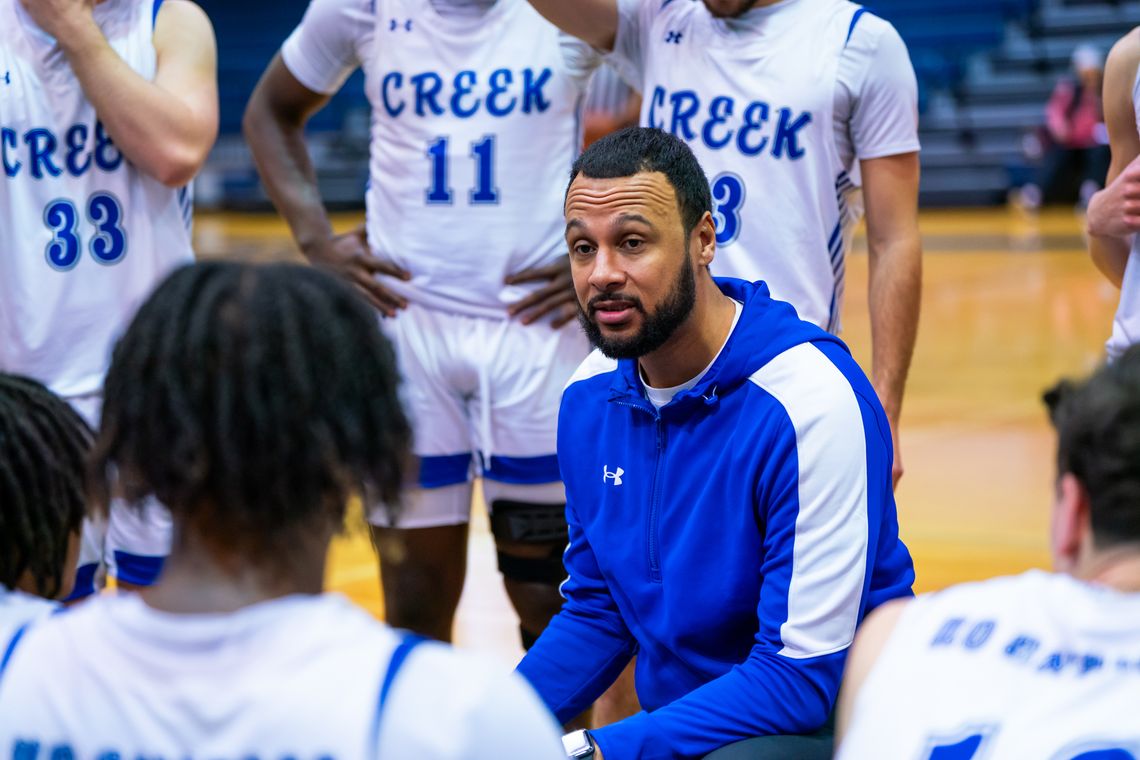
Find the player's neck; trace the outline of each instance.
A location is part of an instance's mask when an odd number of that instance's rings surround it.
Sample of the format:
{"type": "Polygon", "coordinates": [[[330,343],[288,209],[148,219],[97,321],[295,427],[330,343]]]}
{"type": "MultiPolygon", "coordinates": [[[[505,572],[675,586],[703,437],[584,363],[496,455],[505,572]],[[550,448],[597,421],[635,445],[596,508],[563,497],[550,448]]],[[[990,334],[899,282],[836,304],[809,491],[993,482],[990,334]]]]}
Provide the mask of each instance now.
{"type": "Polygon", "coordinates": [[[176,537],[158,584],[139,592],[150,607],[168,612],[187,614],[216,614],[229,613],[254,604],[295,594],[319,594],[323,589],[323,578],[329,539],[318,530],[297,541],[287,543],[288,556],[262,551],[267,558],[255,558],[242,551],[220,552],[217,547],[178,530],[176,525],[176,537]]]}
{"type": "Polygon", "coordinates": [[[1128,593],[1140,591],[1140,548],[1132,545],[1100,551],[1084,563],[1077,576],[1092,583],[1128,593]]]}
{"type": "Polygon", "coordinates": [[[669,388],[684,384],[706,369],[724,345],[730,333],[735,315],[735,307],[731,299],[724,295],[709,276],[702,276],[699,281],[696,301],[691,314],[660,349],[639,358],[639,366],[646,384],[655,388],[669,388]]]}

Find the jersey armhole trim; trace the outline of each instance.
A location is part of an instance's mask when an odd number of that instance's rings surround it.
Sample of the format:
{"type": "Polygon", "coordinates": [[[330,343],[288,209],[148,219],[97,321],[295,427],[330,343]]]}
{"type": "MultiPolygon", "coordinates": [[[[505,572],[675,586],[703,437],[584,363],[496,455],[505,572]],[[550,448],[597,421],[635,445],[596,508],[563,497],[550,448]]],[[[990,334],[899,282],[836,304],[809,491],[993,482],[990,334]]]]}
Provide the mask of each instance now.
{"type": "Polygon", "coordinates": [[[857,25],[861,17],[867,12],[865,8],[859,7],[853,15],[845,40],[844,47],[849,43],[857,25]]]}
{"type": "MultiPolygon", "coordinates": [[[[426,637],[414,634],[407,634],[393,652],[380,691],[370,739],[370,757],[374,758],[379,757],[380,729],[386,703],[395,680],[409,656],[415,648],[427,641],[426,637]]],[[[0,675],[2,675],[2,664],[0,664],[0,675]]]]}
{"type": "Polygon", "coordinates": [[[157,23],[157,18],[160,10],[165,0],[154,0],[153,4],[152,13],[152,29],[157,23]]]}
{"type": "Polygon", "coordinates": [[[16,632],[8,644],[0,661],[0,677],[1,679],[15,650],[17,645],[30,625],[30,623],[26,623],[16,630],[16,632]]]}

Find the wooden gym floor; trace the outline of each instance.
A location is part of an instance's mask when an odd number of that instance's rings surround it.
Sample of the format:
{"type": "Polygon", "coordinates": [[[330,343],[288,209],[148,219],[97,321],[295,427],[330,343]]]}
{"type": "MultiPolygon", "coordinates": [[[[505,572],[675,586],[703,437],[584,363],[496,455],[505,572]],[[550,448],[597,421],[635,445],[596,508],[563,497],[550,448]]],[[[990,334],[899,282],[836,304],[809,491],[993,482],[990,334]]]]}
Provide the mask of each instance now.
{"type": "MultiPolygon", "coordinates": [[[[925,276],[921,325],[902,418],[901,449],[906,471],[896,493],[902,532],[916,562],[917,590],[933,590],[951,583],[1048,566],[1048,533],[1053,475],[1053,437],[1040,400],[1041,392],[1061,376],[1084,375],[1100,361],[1119,293],[1097,274],[1084,252],[1081,220],[1069,209],[1048,210],[1037,218],[1001,209],[923,212],[925,276]]],[[[473,521],[468,581],[457,622],[456,643],[495,653],[513,663],[519,654],[516,623],[498,578],[485,518],[479,508],[473,521]]],[[[299,260],[284,225],[273,216],[223,214],[198,216],[195,239],[201,256],[267,260],[299,260]]],[[[382,615],[375,559],[364,528],[356,525],[335,545],[329,564],[328,585],[382,615]]],[[[849,261],[843,336],[863,366],[869,368],[870,346],[866,296],[867,258],[861,236],[849,261]]],[[[350,229],[361,217],[349,214],[335,219],[338,229],[350,229]]]]}

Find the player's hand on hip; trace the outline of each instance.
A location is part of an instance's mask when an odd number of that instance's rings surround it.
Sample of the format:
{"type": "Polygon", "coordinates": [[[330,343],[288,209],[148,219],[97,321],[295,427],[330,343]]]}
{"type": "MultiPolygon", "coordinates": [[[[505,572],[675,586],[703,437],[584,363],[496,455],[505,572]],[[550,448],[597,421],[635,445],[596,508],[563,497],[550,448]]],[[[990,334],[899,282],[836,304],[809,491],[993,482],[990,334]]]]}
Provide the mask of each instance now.
{"type": "Polygon", "coordinates": [[[40,28],[57,39],[63,38],[72,31],[73,25],[84,23],[93,23],[93,8],[96,0],[20,0],[21,4],[40,28]]]}
{"type": "Polygon", "coordinates": [[[531,324],[546,316],[552,316],[552,327],[561,327],[576,318],[578,312],[577,299],[569,263],[569,257],[561,257],[554,263],[521,271],[505,278],[505,283],[511,285],[543,281],[545,285],[509,307],[508,312],[512,317],[521,315],[522,324],[531,324]]]}
{"type": "Polygon", "coordinates": [[[368,247],[365,228],[362,226],[350,232],[332,236],[304,251],[307,258],[315,265],[325,268],[355,286],[374,307],[387,317],[394,317],[398,311],[407,307],[407,301],[377,280],[375,275],[382,274],[405,280],[410,279],[410,274],[399,267],[374,255],[368,247]]]}
{"type": "Polygon", "coordinates": [[[1140,230],[1140,157],[1137,157],[1118,175],[1108,187],[1095,194],[1089,204],[1087,221],[1089,234],[1101,237],[1115,237],[1122,238],[1140,230]]]}

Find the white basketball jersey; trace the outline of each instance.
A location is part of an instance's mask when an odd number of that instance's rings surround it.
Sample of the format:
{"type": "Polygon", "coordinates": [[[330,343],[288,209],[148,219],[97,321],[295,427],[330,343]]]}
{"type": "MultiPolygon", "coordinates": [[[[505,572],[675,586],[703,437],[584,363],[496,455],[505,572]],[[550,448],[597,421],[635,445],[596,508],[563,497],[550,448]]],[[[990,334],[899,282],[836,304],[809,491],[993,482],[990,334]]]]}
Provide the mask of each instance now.
{"type": "Polygon", "coordinates": [[[98,598],[26,631],[0,677],[0,755],[19,758],[120,758],[308,760],[378,758],[441,760],[509,757],[548,760],[564,757],[553,720],[521,677],[440,645],[424,645],[412,650],[385,692],[384,686],[401,637],[337,595],[285,597],[221,615],[179,615],[155,611],[134,595],[98,598]]]}
{"type": "MultiPolygon", "coordinates": [[[[1140,341],[1140,236],[1135,236],[1123,277],[1119,304],[1115,314],[1111,336],[1106,345],[1106,352],[1109,361],[1117,359],[1132,345],[1140,341]]],[[[1132,99],[1138,132],[1140,132],[1140,69],[1138,69],[1133,86],[1132,99]]]]}
{"type": "Polygon", "coordinates": [[[664,129],[684,139],[693,150],[710,180],[717,233],[717,254],[712,267],[713,274],[767,282],[774,297],[794,304],[801,318],[837,332],[845,277],[845,255],[862,209],[861,193],[843,165],[835,143],[834,102],[840,58],[859,7],[844,0],[812,0],[782,7],[767,20],[769,28],[764,37],[732,29],[731,22],[712,17],[702,3],[683,0],[642,1],[637,9],[644,32],[639,39],[642,72],[626,74],[643,81],[641,125],[664,129]]]}
{"type": "Polygon", "coordinates": [[[27,624],[50,615],[60,607],[58,603],[22,592],[10,590],[0,584],[0,663],[4,660],[7,644],[19,629],[27,624]]]}
{"type": "MultiPolygon", "coordinates": [[[[99,391],[113,342],[140,303],[162,277],[175,266],[191,260],[189,191],[170,189],[133,167],[112,143],[58,45],[30,19],[19,0],[0,0],[0,317],[0,369],[30,375],[65,397],[99,391]]],[[[94,8],[95,17],[115,51],[142,77],[153,78],[157,61],[152,39],[157,0],[108,0],[94,8]]]]}
{"type": "MultiPolygon", "coordinates": [[[[538,286],[506,286],[503,278],[522,270],[550,263],[566,253],[562,205],[570,168],[582,141],[579,115],[591,68],[569,66],[562,35],[524,0],[499,0],[483,15],[440,13],[430,0],[356,0],[354,15],[373,14],[372,27],[356,27],[369,38],[357,51],[373,113],[370,183],[366,196],[368,240],[379,256],[391,260],[412,274],[410,283],[384,277],[385,284],[414,302],[439,310],[502,319],[506,305],[521,299],[538,286]]],[[[326,65],[316,35],[330,0],[315,0],[302,26],[284,46],[285,62],[303,83],[315,82],[326,65]]],[[[587,59],[597,60],[582,43],[574,43],[587,59]]]]}
{"type": "Polygon", "coordinates": [[[902,760],[968,760],[972,758],[1037,758],[1044,760],[1125,760],[1140,755],[1140,594],[1126,594],[1080,582],[1068,576],[1032,571],[1023,575],[966,585],[919,597],[906,608],[856,699],[850,729],[840,748],[838,758],[898,758],[902,760]]]}

